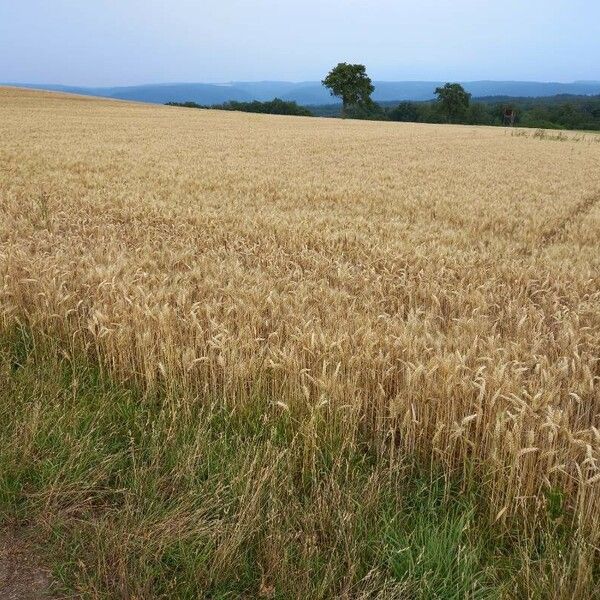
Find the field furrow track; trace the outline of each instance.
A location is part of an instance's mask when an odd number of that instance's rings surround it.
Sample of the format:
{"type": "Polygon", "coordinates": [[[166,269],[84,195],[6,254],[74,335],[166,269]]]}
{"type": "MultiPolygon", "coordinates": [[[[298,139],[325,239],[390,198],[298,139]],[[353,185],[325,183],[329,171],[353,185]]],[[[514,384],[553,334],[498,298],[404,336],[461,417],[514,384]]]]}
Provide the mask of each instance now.
{"type": "Polygon", "coordinates": [[[569,227],[579,219],[584,218],[600,201],[600,191],[584,198],[574,206],[567,216],[562,219],[559,223],[542,234],[541,239],[543,246],[560,241],[569,227]]]}

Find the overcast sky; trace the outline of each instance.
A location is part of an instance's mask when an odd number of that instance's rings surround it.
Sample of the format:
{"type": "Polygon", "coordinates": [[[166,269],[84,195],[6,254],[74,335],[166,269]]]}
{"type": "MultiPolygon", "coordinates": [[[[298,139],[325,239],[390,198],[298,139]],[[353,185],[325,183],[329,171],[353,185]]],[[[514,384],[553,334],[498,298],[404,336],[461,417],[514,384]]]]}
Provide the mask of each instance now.
{"type": "Polygon", "coordinates": [[[600,0],[255,0],[0,0],[0,81],[92,85],[120,85],[161,82],[224,82],[234,80],[318,80],[338,61],[365,63],[372,78],[380,80],[447,80],[504,79],[568,81],[580,79],[600,79],[600,0]]]}

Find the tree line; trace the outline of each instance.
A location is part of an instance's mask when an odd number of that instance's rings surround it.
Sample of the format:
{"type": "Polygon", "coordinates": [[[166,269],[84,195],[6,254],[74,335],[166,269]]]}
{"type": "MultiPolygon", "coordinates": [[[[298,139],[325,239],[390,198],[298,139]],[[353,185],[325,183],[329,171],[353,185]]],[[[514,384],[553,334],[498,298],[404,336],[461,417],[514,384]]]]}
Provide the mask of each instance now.
{"type": "Polygon", "coordinates": [[[203,105],[192,102],[185,102],[181,103],[175,102],[168,102],[167,105],[191,108],[224,110],[266,114],[290,115],[295,116],[316,116],[308,109],[299,105],[293,101],[286,101],[279,98],[274,98],[273,100],[264,102],[256,101],[246,102],[232,101],[221,104],[213,105],[203,105]]]}
{"type": "Polygon", "coordinates": [[[600,96],[561,96],[546,98],[511,98],[505,97],[485,98],[473,101],[470,94],[458,83],[448,83],[435,89],[436,100],[427,101],[412,101],[377,103],[371,97],[375,88],[363,64],[338,63],[323,80],[322,84],[329,89],[332,95],[340,99],[341,105],[316,106],[309,108],[278,98],[265,102],[241,102],[233,101],[218,105],[205,106],[191,102],[180,103],[170,102],[166,104],[195,108],[206,108],[257,113],[302,116],[326,116],[359,119],[432,123],[448,123],[480,125],[502,125],[506,111],[514,111],[516,126],[552,129],[600,130],[600,96]]]}
{"type": "MultiPolygon", "coordinates": [[[[493,97],[471,100],[467,109],[455,122],[465,124],[498,126],[503,124],[503,116],[506,108],[512,108],[516,114],[515,126],[552,129],[593,130],[600,131],[600,96],[563,96],[532,98],[493,97]]],[[[392,121],[432,123],[448,123],[447,115],[442,112],[437,100],[430,101],[412,101],[375,103],[371,109],[355,107],[347,111],[347,118],[392,121]]],[[[341,109],[340,105],[322,105],[309,107],[315,116],[332,117],[341,117],[341,109]]]]}
{"type": "Polygon", "coordinates": [[[322,81],[332,94],[342,100],[342,108],[314,107],[313,111],[320,116],[340,116],[344,118],[434,123],[453,123],[483,125],[502,125],[507,111],[515,112],[515,126],[560,129],[600,130],[600,96],[560,96],[548,98],[514,98],[502,97],[483,99],[473,102],[470,94],[459,83],[448,83],[435,89],[436,99],[431,101],[390,103],[378,104],[371,99],[374,87],[364,65],[340,63],[322,81]]]}

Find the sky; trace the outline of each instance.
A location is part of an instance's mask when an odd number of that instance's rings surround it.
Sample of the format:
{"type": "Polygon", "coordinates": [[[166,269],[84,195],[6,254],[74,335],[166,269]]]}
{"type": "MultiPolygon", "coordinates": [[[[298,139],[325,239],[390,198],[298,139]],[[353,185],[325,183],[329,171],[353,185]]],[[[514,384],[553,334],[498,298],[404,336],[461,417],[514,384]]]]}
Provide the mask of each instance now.
{"type": "Polygon", "coordinates": [[[0,81],[19,83],[50,83],[93,86],[127,85],[167,82],[213,82],[275,80],[300,81],[319,80],[339,61],[364,63],[370,76],[376,80],[526,80],[547,81],[600,80],[600,0],[409,0],[0,0],[0,81]]]}

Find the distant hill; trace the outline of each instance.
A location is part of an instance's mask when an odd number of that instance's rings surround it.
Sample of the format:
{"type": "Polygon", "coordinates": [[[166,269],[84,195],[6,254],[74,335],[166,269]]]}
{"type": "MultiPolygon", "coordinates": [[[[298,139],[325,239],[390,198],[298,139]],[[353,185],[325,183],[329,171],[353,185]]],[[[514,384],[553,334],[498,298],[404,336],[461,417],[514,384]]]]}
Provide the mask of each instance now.
{"type": "Polygon", "coordinates": [[[196,83],[177,83],[173,84],[152,84],[137,86],[115,87],[101,87],[97,88],[72,86],[35,84],[6,84],[21,87],[111,98],[161,104],[171,101],[176,102],[192,101],[203,104],[218,104],[230,101],[250,101],[255,99],[253,95],[231,84],[220,85],[196,83]]]}
{"type": "MultiPolygon", "coordinates": [[[[67,86],[48,84],[26,84],[6,83],[16,86],[153,103],[180,102],[190,101],[205,105],[218,104],[230,101],[266,101],[277,97],[304,105],[317,105],[334,104],[338,102],[319,82],[297,82],[264,81],[260,82],[233,82],[226,84],[184,83],[154,84],[122,87],[95,87],[67,86]]],[[[472,81],[461,83],[475,97],[495,96],[514,97],[545,97],[559,95],[600,95],[600,81],[578,81],[569,83],[507,81],[472,81]]],[[[434,98],[434,89],[445,82],[409,81],[376,81],[373,97],[378,102],[410,100],[428,100],[434,98]]]]}

